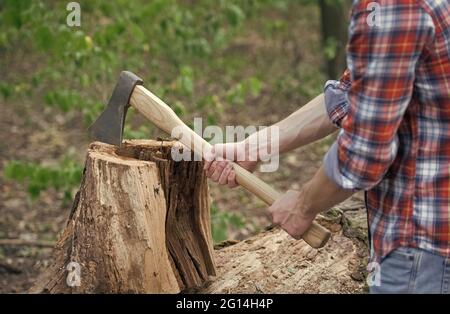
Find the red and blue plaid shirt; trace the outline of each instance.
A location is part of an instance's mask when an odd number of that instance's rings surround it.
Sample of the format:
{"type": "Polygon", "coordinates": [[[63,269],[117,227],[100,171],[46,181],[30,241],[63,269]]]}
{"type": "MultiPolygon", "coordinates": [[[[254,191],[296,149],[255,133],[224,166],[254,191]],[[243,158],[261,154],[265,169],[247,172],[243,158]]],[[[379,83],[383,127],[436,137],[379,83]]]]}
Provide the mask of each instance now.
{"type": "Polygon", "coordinates": [[[327,175],[343,188],[365,190],[371,242],[372,259],[379,261],[399,246],[417,247],[450,258],[450,0],[362,0],[354,2],[349,30],[349,42],[347,48],[348,69],[339,81],[328,81],[325,87],[325,100],[330,119],[341,129],[337,139],[325,157],[324,164],[327,175]],[[374,2],[378,3],[377,11],[371,11],[369,4],[374,2]],[[373,14],[377,14],[378,24],[373,25],[373,14]]]}

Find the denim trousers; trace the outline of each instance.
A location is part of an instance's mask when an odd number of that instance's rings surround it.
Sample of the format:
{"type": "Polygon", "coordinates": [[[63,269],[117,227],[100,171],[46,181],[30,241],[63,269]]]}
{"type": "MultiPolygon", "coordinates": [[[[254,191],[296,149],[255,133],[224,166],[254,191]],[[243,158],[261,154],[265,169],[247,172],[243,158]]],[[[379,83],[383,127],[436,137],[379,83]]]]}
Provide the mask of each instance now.
{"type": "Polygon", "coordinates": [[[450,258],[446,258],[420,249],[407,247],[399,247],[382,260],[377,270],[379,277],[372,281],[370,285],[370,293],[375,294],[408,294],[419,293],[450,294],[450,258]]]}

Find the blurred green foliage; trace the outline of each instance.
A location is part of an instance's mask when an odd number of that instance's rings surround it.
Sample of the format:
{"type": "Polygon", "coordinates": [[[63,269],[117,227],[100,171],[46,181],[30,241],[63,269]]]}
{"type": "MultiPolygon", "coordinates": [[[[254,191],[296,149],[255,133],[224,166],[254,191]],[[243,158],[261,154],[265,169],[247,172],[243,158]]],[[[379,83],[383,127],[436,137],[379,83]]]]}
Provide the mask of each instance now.
{"type": "MultiPolygon", "coordinates": [[[[245,75],[241,75],[246,62],[234,54],[228,54],[227,49],[230,43],[245,30],[246,22],[257,19],[261,12],[277,10],[288,13],[290,5],[307,4],[318,4],[311,0],[195,0],[149,0],[79,1],[81,8],[81,27],[70,27],[66,25],[67,1],[31,0],[0,0],[0,55],[14,55],[17,50],[26,51],[28,57],[33,63],[26,73],[16,73],[5,79],[0,76],[0,97],[9,100],[20,100],[25,97],[62,113],[68,121],[83,121],[82,127],[89,125],[101,111],[121,70],[129,70],[139,74],[154,93],[169,103],[178,115],[188,122],[193,115],[205,116],[208,124],[217,124],[227,106],[241,106],[247,102],[258,98],[266,84],[263,77],[266,70],[262,67],[245,75]],[[220,77],[220,88],[213,88],[209,86],[213,77],[220,77]]],[[[27,184],[29,195],[35,199],[44,189],[53,188],[64,192],[66,198],[70,198],[70,192],[79,184],[82,168],[72,157],[64,157],[56,166],[43,166],[37,162],[11,161],[6,164],[5,177],[27,184]]],[[[298,92],[308,97],[314,95],[323,82],[316,70],[306,70],[302,72],[304,84],[297,86],[293,77],[285,75],[271,83],[279,93],[298,92]]],[[[239,216],[218,211],[212,207],[214,240],[219,241],[225,239],[228,225],[243,226],[239,216]]],[[[148,123],[126,123],[125,138],[148,138],[153,131],[148,123]]],[[[288,29],[287,23],[280,19],[265,21],[263,30],[269,38],[278,32],[288,29]]],[[[128,121],[135,118],[132,111],[127,116],[128,121]]]]}
{"type": "Polygon", "coordinates": [[[241,214],[225,211],[220,211],[214,203],[211,206],[211,213],[212,235],[213,239],[215,243],[221,242],[228,239],[228,234],[230,229],[238,230],[245,227],[246,223],[244,218],[241,214]]]}
{"type": "Polygon", "coordinates": [[[12,179],[18,182],[27,184],[29,194],[32,199],[36,199],[42,191],[52,188],[64,192],[64,197],[65,201],[70,201],[72,197],[72,189],[79,184],[81,179],[82,167],[75,162],[73,158],[65,157],[55,166],[45,166],[31,162],[17,161],[12,161],[7,164],[4,170],[5,177],[8,179],[12,179]]]}

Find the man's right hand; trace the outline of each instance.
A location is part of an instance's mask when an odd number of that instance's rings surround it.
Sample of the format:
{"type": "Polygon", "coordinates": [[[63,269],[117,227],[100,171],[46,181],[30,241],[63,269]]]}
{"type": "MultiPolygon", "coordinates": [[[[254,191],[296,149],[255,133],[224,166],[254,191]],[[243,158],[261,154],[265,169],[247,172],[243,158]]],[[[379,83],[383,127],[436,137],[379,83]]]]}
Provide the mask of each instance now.
{"type": "Polygon", "coordinates": [[[249,158],[248,147],[246,147],[246,143],[242,141],[243,142],[219,144],[214,145],[211,151],[207,152],[204,157],[205,161],[204,165],[204,169],[208,178],[222,185],[227,185],[231,188],[235,187],[239,184],[236,181],[236,176],[231,164],[230,161],[234,161],[242,167],[251,172],[253,172],[257,165],[258,161],[244,160],[249,158]]]}

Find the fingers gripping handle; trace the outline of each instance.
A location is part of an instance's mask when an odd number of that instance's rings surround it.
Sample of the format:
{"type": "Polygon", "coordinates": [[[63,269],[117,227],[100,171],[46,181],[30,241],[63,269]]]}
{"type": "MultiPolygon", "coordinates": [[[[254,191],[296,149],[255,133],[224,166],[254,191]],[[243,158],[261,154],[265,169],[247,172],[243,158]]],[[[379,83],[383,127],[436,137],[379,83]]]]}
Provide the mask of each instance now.
{"type": "MultiPolygon", "coordinates": [[[[134,107],[159,128],[174,137],[197,154],[203,157],[203,152],[209,151],[212,146],[200,136],[184,124],[173,111],[170,107],[165,104],[162,100],[142,86],[139,85],[135,87],[130,99],[130,105],[134,107]],[[173,133],[174,128],[177,128],[179,132],[173,133]]],[[[258,197],[270,206],[281,194],[266,183],[236,163],[232,163],[236,176],[236,181],[247,190],[258,197]]],[[[331,234],[328,230],[317,223],[313,222],[309,229],[304,233],[302,237],[311,247],[318,248],[323,247],[329,239],[331,234]]]]}
{"type": "MultiPolygon", "coordinates": [[[[280,197],[280,193],[275,190],[266,183],[234,162],[232,165],[236,174],[236,181],[247,190],[261,199],[268,205],[272,205],[276,199],[280,197]]],[[[313,222],[307,231],[302,235],[302,239],[314,248],[321,248],[327,243],[331,235],[330,231],[314,221],[313,222]]]]}

